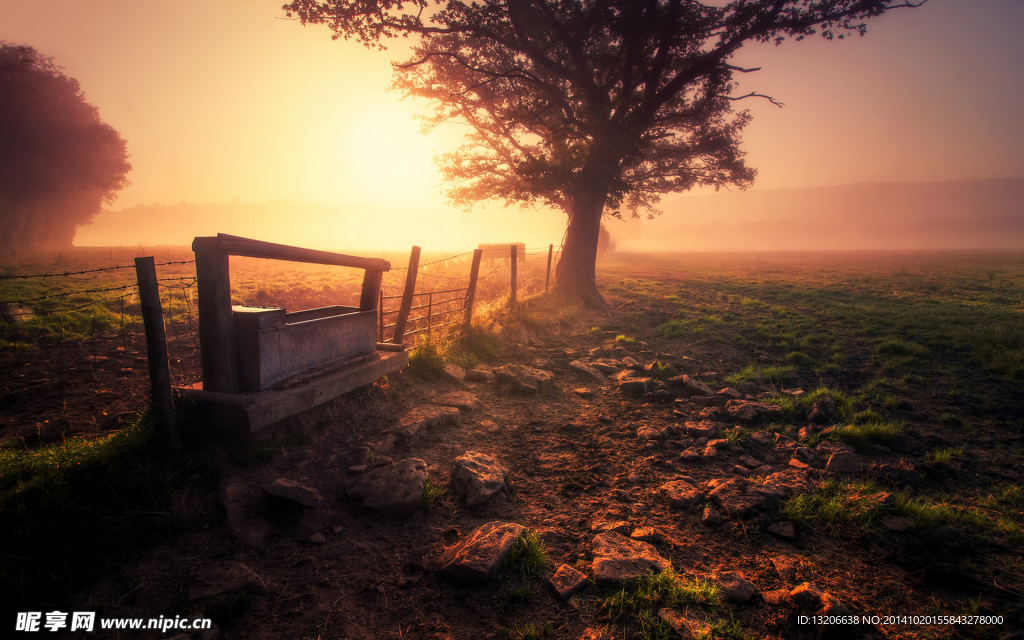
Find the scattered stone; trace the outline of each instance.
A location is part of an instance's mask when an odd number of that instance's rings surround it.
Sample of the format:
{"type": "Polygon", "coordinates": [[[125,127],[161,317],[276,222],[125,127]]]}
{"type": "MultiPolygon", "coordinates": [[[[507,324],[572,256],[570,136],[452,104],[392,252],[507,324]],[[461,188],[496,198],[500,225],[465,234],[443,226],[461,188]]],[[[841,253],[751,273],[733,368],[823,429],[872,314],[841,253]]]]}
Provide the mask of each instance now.
{"type": "Polygon", "coordinates": [[[567,600],[573,595],[585,587],[588,579],[585,574],[566,564],[562,564],[559,568],[549,580],[549,582],[561,599],[567,600]]]}
{"type": "Polygon", "coordinates": [[[756,483],[744,478],[735,477],[719,484],[709,491],[708,496],[712,501],[729,515],[735,517],[747,517],[757,510],[761,510],[769,507],[785,496],[785,491],[776,486],[756,483]]]}
{"type": "Polygon", "coordinates": [[[714,439],[707,442],[707,447],[717,449],[726,449],[730,448],[730,444],[729,440],[722,438],[714,439]]]}
{"type": "Polygon", "coordinates": [[[493,456],[473,451],[469,451],[456,458],[450,473],[450,481],[456,495],[465,496],[467,505],[471,506],[484,503],[498,492],[508,487],[509,481],[507,472],[493,456]]]}
{"type": "Polygon", "coordinates": [[[794,523],[790,521],[781,521],[773,523],[767,527],[767,531],[771,534],[777,537],[788,540],[792,540],[796,538],[796,531],[794,523]]]}
{"type": "Polygon", "coordinates": [[[828,460],[826,471],[830,472],[854,474],[860,472],[863,466],[862,459],[857,454],[849,452],[838,452],[831,455],[828,460]]]}
{"type": "Polygon", "coordinates": [[[798,440],[807,440],[814,436],[816,432],[816,427],[809,425],[799,429],[798,434],[798,440]]]}
{"type": "Polygon", "coordinates": [[[735,603],[743,603],[748,602],[756,595],[757,591],[753,584],[748,581],[738,572],[727,572],[719,575],[715,582],[719,585],[722,595],[727,601],[735,603]]]}
{"type": "Polygon", "coordinates": [[[662,537],[652,526],[637,527],[630,535],[631,539],[638,540],[645,542],[657,542],[661,541],[662,537]]]}
{"type": "Polygon", "coordinates": [[[264,580],[246,565],[238,562],[228,562],[219,570],[209,572],[204,575],[213,577],[213,582],[190,591],[188,600],[192,601],[245,591],[256,594],[265,594],[267,590],[264,580]]]}
{"type": "Polygon", "coordinates": [[[742,465],[735,465],[730,469],[733,474],[745,477],[750,475],[751,470],[746,467],[742,465]]]}
{"type": "Polygon", "coordinates": [[[687,375],[682,375],[669,378],[666,382],[670,388],[676,389],[693,396],[714,396],[715,392],[710,387],[704,383],[694,379],[687,375]]]}
{"type": "Polygon", "coordinates": [[[869,443],[862,448],[863,453],[873,456],[880,456],[889,455],[893,453],[892,449],[884,445],[873,443],[869,443]]]}
{"type": "Polygon", "coordinates": [[[477,528],[463,541],[444,551],[440,557],[441,570],[450,576],[467,581],[485,581],[494,575],[525,529],[522,525],[505,522],[490,522],[477,528]]]}
{"type": "Polygon", "coordinates": [[[824,467],[824,460],[815,450],[807,447],[799,447],[794,452],[794,458],[804,463],[809,466],[816,467],[824,467]]]}
{"type": "Polygon", "coordinates": [[[616,532],[625,535],[631,528],[630,522],[623,520],[618,521],[604,522],[599,522],[592,524],[590,530],[596,533],[616,532]]]}
{"type": "Polygon", "coordinates": [[[675,480],[664,483],[659,489],[659,492],[665,496],[666,501],[670,507],[677,508],[686,508],[697,504],[704,500],[704,492],[700,490],[687,481],[683,480],[675,480]]]}
{"type": "Polygon", "coordinates": [[[742,465],[749,469],[755,469],[762,466],[762,462],[756,458],[748,455],[740,456],[739,461],[742,465]]]}
{"type": "Polygon", "coordinates": [[[640,396],[647,392],[649,378],[630,378],[620,381],[618,388],[619,392],[628,396],[640,396]]]}
{"type": "Polygon", "coordinates": [[[753,401],[739,400],[728,400],[725,408],[728,415],[740,421],[749,422],[759,419],[772,419],[781,418],[782,414],[782,408],[777,405],[753,401]]]}
{"type": "Polygon", "coordinates": [[[465,377],[465,381],[488,383],[492,383],[496,381],[496,375],[489,369],[477,367],[466,372],[465,377]]]}
{"type": "Polygon", "coordinates": [[[268,494],[289,500],[308,508],[317,508],[322,502],[322,498],[316,489],[296,481],[283,478],[279,478],[273,482],[270,486],[265,489],[268,494]]]}
{"type": "Polygon", "coordinates": [[[744,395],[736,389],[730,387],[726,387],[718,391],[717,395],[732,399],[741,399],[744,395]]]}
{"type": "Polygon", "coordinates": [[[644,440],[663,440],[671,436],[669,428],[665,427],[658,427],[646,425],[639,428],[637,431],[638,438],[644,440]]]}
{"type": "Polygon", "coordinates": [[[695,422],[686,422],[684,426],[688,436],[697,438],[702,437],[710,437],[720,429],[720,425],[716,423],[708,421],[703,421],[699,423],[695,422]]]}
{"type": "Polygon", "coordinates": [[[800,609],[804,611],[816,611],[820,607],[823,595],[822,590],[812,583],[808,582],[804,582],[793,589],[789,594],[789,599],[800,609]]]}
{"type": "Polygon", "coordinates": [[[395,434],[409,440],[413,439],[420,431],[430,428],[457,423],[460,413],[458,409],[453,407],[417,407],[401,418],[399,422],[393,430],[395,434]]]}
{"type": "Polygon", "coordinates": [[[717,526],[721,524],[723,520],[721,513],[712,507],[705,507],[702,516],[702,523],[706,526],[717,526]]]}
{"type": "Polygon", "coordinates": [[[574,360],[569,363],[569,367],[587,377],[600,381],[604,381],[605,377],[603,373],[594,366],[589,365],[581,360],[574,360]]]}
{"type": "Polygon", "coordinates": [[[829,592],[825,592],[822,597],[820,615],[827,618],[839,618],[850,615],[850,609],[835,596],[829,592]]]}
{"type": "Polygon", "coordinates": [[[746,381],[737,385],[737,390],[746,395],[755,395],[762,392],[762,387],[758,384],[750,381],[746,381]]]}
{"type": "Polygon", "coordinates": [[[817,445],[816,450],[822,456],[828,456],[835,453],[846,452],[853,453],[855,452],[854,448],[846,444],[830,440],[825,440],[817,445]]]}
{"type": "Polygon", "coordinates": [[[637,540],[634,540],[615,532],[609,532],[596,535],[592,543],[594,557],[592,568],[596,584],[604,584],[638,578],[652,571],[657,573],[669,568],[670,562],[661,556],[651,544],[637,540]]]}
{"type": "Polygon", "coordinates": [[[440,405],[448,407],[454,407],[462,411],[472,411],[480,409],[482,405],[481,401],[477,397],[471,393],[466,391],[458,391],[446,394],[434,400],[434,403],[440,405]]]}
{"type": "MultiPolygon", "coordinates": [[[[796,579],[798,568],[798,562],[793,558],[779,555],[770,558],[771,563],[782,580],[786,582],[792,582],[796,579]]],[[[786,592],[788,597],[788,589],[786,592]]]]}
{"type": "Polygon", "coordinates": [[[805,395],[805,391],[801,388],[785,388],[781,390],[781,393],[794,397],[800,397],[805,395]]]}
{"type": "Polygon", "coordinates": [[[446,364],[443,370],[445,375],[449,378],[457,382],[462,383],[465,381],[466,375],[466,371],[462,368],[454,364],[446,364]]]}
{"type": "Polygon", "coordinates": [[[593,396],[594,392],[589,388],[581,387],[583,388],[576,388],[572,391],[581,397],[589,398],[593,396]]]}
{"type": "Polygon", "coordinates": [[[318,545],[322,545],[326,543],[326,536],[322,533],[314,533],[308,537],[308,541],[313,544],[318,545]]]}
{"type": "Polygon", "coordinates": [[[345,493],[351,498],[361,502],[364,507],[396,515],[408,515],[421,508],[423,488],[427,475],[427,464],[421,459],[406,459],[387,466],[375,469],[347,482],[345,486],[345,493]]]}
{"type": "Polygon", "coordinates": [[[705,622],[689,616],[687,612],[682,612],[673,609],[663,608],[658,611],[658,617],[664,622],[681,638],[700,638],[709,637],[711,629],[709,625],[705,622]]]}
{"type": "Polygon", "coordinates": [[[806,470],[810,468],[810,465],[796,458],[792,458],[789,462],[789,466],[799,470],[806,470]]]}
{"type": "Polygon", "coordinates": [[[830,416],[820,409],[818,404],[814,404],[806,415],[806,419],[810,422],[817,424],[826,424],[830,422],[830,416]]]}
{"type": "Polygon", "coordinates": [[[517,364],[507,364],[492,371],[499,381],[510,383],[517,390],[529,393],[535,393],[543,387],[553,387],[554,374],[552,372],[517,364]]]}
{"type": "Polygon", "coordinates": [[[774,437],[769,432],[756,432],[751,435],[751,440],[756,444],[763,447],[769,447],[774,445],[775,443],[774,437]]]}
{"type": "Polygon", "coordinates": [[[686,449],[680,453],[680,459],[686,462],[696,462],[701,459],[701,455],[696,451],[692,449],[686,449]]]}
{"type": "Polygon", "coordinates": [[[762,598],[765,603],[770,606],[775,607],[783,606],[788,600],[790,591],[787,589],[766,591],[761,593],[762,598]]]}

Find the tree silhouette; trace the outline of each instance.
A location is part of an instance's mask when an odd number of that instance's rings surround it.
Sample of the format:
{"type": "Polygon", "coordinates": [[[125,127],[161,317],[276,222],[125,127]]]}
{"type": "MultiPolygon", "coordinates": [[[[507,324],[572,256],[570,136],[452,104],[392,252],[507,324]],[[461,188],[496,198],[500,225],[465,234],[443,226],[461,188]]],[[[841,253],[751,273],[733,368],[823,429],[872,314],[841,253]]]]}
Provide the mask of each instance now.
{"type": "Polygon", "coordinates": [[[390,38],[416,36],[413,58],[395,66],[397,87],[433,101],[432,125],[454,120],[472,125],[466,146],[440,159],[452,203],[465,205],[486,198],[526,204],[541,202],[562,209],[569,219],[565,242],[556,273],[556,290],[594,305],[604,304],[595,284],[595,263],[602,216],[650,210],[663,193],[683,192],[697,185],[749,187],[757,173],[744,164],[739,135],[751,117],[746,111],[734,112],[731,103],[748,98],[774,99],[758,93],[735,94],[734,74],[756,71],[730,64],[731,57],[746,43],[800,39],[820,31],[827,40],[865,32],[865,21],[895,8],[921,6],[926,0],[740,0],[712,2],[689,0],[435,0],[294,0],[283,9],[306,24],[328,24],[334,35],[381,47],[390,38]]]}
{"type": "Polygon", "coordinates": [[[104,202],[112,201],[118,191],[127,185],[126,175],[130,169],[125,143],[118,132],[101,120],[97,109],[86,101],[77,81],[63,74],[50,57],[44,56],[31,47],[0,42],[0,250],[10,255],[20,249],[60,248],[72,245],[76,225],[88,223],[104,202]]]}

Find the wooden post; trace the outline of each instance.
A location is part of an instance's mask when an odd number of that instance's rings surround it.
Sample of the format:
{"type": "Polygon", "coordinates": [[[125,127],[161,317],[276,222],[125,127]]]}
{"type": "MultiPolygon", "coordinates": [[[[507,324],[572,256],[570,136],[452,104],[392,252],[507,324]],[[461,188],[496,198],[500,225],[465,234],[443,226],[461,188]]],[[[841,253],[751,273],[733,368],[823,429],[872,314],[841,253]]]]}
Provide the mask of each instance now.
{"type": "Polygon", "coordinates": [[[427,335],[429,339],[431,333],[432,323],[432,292],[428,294],[427,317],[427,335]]]}
{"type": "Polygon", "coordinates": [[[361,310],[375,310],[377,307],[379,294],[381,289],[381,283],[383,271],[379,269],[367,268],[365,272],[362,287],[359,306],[361,310]]]}
{"type": "Polygon", "coordinates": [[[550,279],[552,262],[553,250],[553,244],[549,244],[549,250],[547,262],[547,266],[545,282],[545,293],[548,293],[550,279]]]}
{"type": "Polygon", "coordinates": [[[199,330],[203,387],[205,391],[232,393],[240,391],[238,380],[235,334],[232,312],[228,254],[221,249],[219,237],[198,237],[193,243],[196,261],[198,296],[199,330]]]}
{"type": "Polygon", "coordinates": [[[380,290],[378,298],[378,321],[379,327],[378,342],[384,342],[384,313],[383,290],[380,290]]]}
{"type": "Polygon", "coordinates": [[[475,249],[473,256],[469,282],[466,296],[465,309],[465,331],[468,332],[471,327],[473,306],[475,301],[475,296],[480,266],[483,251],[480,249],[475,249]]]}
{"type": "Polygon", "coordinates": [[[511,272],[510,295],[510,307],[515,307],[517,303],[517,285],[518,277],[517,273],[518,267],[517,245],[513,244],[511,246],[511,272]]]}
{"type": "Polygon", "coordinates": [[[421,249],[419,246],[413,246],[411,250],[410,256],[402,298],[396,320],[392,342],[396,344],[402,344],[404,340],[406,325],[411,308],[414,295],[421,249]]]}
{"type": "Polygon", "coordinates": [[[165,337],[165,331],[155,267],[154,257],[135,257],[135,263],[140,299],[140,304],[147,344],[148,367],[151,385],[151,401],[157,424],[158,432],[171,453],[175,456],[181,452],[181,438],[176,426],[165,337]]]}

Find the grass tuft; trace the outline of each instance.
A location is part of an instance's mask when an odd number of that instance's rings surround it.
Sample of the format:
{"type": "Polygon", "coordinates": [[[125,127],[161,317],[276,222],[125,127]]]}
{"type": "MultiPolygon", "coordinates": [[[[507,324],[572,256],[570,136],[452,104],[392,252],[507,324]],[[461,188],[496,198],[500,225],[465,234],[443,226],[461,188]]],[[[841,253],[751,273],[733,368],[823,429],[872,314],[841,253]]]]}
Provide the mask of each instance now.
{"type": "Polygon", "coordinates": [[[443,494],[444,487],[434,482],[428,477],[425,481],[423,487],[421,499],[421,506],[424,512],[429,513],[432,509],[437,500],[443,494]]]}

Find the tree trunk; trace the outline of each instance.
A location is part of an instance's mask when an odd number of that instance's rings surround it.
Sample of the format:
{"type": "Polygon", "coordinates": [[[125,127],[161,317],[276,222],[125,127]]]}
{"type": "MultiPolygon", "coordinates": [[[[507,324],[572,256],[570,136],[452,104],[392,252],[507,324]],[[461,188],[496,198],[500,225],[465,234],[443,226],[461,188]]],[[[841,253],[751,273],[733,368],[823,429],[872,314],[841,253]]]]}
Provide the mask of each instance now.
{"type": "Polygon", "coordinates": [[[603,308],[607,306],[596,286],[595,270],[599,235],[603,210],[608,191],[606,182],[597,181],[589,184],[585,190],[572,200],[571,211],[567,212],[569,219],[565,242],[555,272],[555,292],[563,297],[579,300],[589,307],[603,308]]]}

